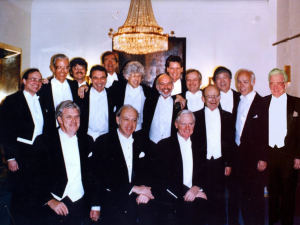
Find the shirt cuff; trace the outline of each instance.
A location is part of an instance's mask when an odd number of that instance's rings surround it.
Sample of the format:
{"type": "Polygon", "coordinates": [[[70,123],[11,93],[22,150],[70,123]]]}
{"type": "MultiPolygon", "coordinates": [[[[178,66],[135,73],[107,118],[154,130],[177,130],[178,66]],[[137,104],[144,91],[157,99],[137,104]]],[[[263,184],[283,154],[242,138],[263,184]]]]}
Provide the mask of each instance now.
{"type": "Polygon", "coordinates": [[[133,188],[133,186],[129,193],[129,195],[131,195],[133,188]]]}
{"type": "Polygon", "coordinates": [[[7,161],[11,161],[16,159],[14,158],[10,158],[12,159],[8,159],[7,161]]]}
{"type": "Polygon", "coordinates": [[[91,210],[100,211],[101,210],[101,206],[93,206],[92,205],[91,210]]]}

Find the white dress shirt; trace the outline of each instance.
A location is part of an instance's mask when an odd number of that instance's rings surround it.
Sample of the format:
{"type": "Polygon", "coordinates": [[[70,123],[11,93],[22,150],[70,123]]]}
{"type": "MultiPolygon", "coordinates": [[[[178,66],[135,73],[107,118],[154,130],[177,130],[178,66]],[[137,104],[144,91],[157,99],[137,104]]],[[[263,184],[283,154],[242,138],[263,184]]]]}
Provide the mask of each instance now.
{"type": "Polygon", "coordinates": [[[269,110],[269,146],[274,148],[275,144],[279,149],[285,145],[284,140],[287,134],[287,97],[286,93],[284,93],[278,98],[277,98],[273,96],[272,95],[269,110]]]}
{"type": "Polygon", "coordinates": [[[190,188],[192,187],[193,169],[193,163],[192,144],[190,139],[189,137],[187,141],[177,133],[178,140],[179,142],[182,159],[183,165],[183,184],[190,188]]]}
{"type": "Polygon", "coordinates": [[[54,77],[51,81],[52,92],[53,96],[54,106],[56,110],[57,105],[61,103],[63,101],[69,100],[73,101],[73,99],[71,91],[70,86],[66,80],[62,83],[54,77]]]}
{"type": "Polygon", "coordinates": [[[131,134],[129,138],[127,138],[122,134],[120,132],[118,128],[117,130],[118,136],[119,138],[123,153],[125,161],[127,166],[129,182],[131,183],[132,175],[132,171],[133,159],[132,161],[133,155],[133,143],[134,139],[133,139],[131,134]]]}
{"type": "Polygon", "coordinates": [[[36,95],[36,94],[33,96],[28,92],[24,90],[23,93],[27,102],[34,124],[34,132],[31,140],[29,140],[19,137],[17,137],[17,141],[27,144],[32,145],[34,142],[36,137],[42,134],[43,130],[44,121],[42,112],[39,100],[39,96],[36,95]]]}
{"type": "Polygon", "coordinates": [[[82,185],[81,168],[80,157],[79,152],[77,136],[70,137],[60,129],[59,130],[59,135],[63,154],[68,180],[67,184],[64,191],[62,198],[59,197],[52,193],[53,197],[60,201],[65,197],[67,196],[74,202],[80,199],[84,194],[83,183],[82,185]]]}
{"type": "Polygon", "coordinates": [[[222,156],[221,149],[221,123],[220,112],[218,108],[217,108],[213,111],[212,112],[209,108],[205,107],[205,124],[206,128],[207,148],[207,159],[211,159],[213,156],[215,160],[216,159],[220,158],[222,156]]]}
{"type": "Polygon", "coordinates": [[[164,99],[161,95],[158,100],[153,118],[151,125],[149,136],[151,140],[155,143],[157,143],[162,139],[170,137],[171,133],[172,118],[173,112],[173,99],[170,97],[164,99]]]}
{"type": "Polygon", "coordinates": [[[172,96],[182,93],[182,88],[181,79],[178,79],[177,81],[173,83],[174,85],[174,87],[171,93],[171,97],[172,96]]]}
{"type": "Polygon", "coordinates": [[[78,87],[80,87],[84,85],[87,85],[86,81],[84,81],[80,84],[78,81],[78,87]]]}
{"type": "Polygon", "coordinates": [[[229,91],[227,93],[220,91],[221,97],[220,102],[222,109],[228,112],[232,113],[233,107],[233,103],[234,105],[233,100],[234,102],[233,96],[233,92],[230,88],[229,91]]]}
{"type": "Polygon", "coordinates": [[[236,128],[235,141],[238,146],[240,145],[240,140],[247,116],[251,105],[253,101],[256,94],[256,93],[254,90],[247,95],[245,96],[241,95],[240,98],[241,99],[239,103],[237,113],[236,128]]]}
{"type": "Polygon", "coordinates": [[[99,93],[98,91],[97,91],[92,87],[90,91],[89,102],[89,117],[88,134],[93,137],[94,140],[103,134],[108,133],[109,129],[108,116],[108,109],[107,94],[105,89],[99,93]]]}
{"type": "Polygon", "coordinates": [[[137,122],[137,125],[135,131],[137,131],[141,129],[142,128],[143,118],[143,112],[145,100],[146,99],[144,94],[142,86],[139,85],[137,88],[133,88],[129,83],[127,83],[125,93],[124,105],[127,104],[131,105],[132,106],[137,110],[139,114],[139,118],[137,122]]]}
{"type": "Polygon", "coordinates": [[[202,91],[199,90],[194,94],[189,91],[186,92],[186,97],[188,110],[192,111],[193,112],[197,111],[203,108],[204,106],[204,104],[201,98],[202,98],[202,91]]]}
{"type": "Polygon", "coordinates": [[[114,81],[118,81],[118,77],[115,71],[113,75],[112,75],[108,73],[107,80],[107,82],[105,86],[107,88],[111,87],[114,81]]]}

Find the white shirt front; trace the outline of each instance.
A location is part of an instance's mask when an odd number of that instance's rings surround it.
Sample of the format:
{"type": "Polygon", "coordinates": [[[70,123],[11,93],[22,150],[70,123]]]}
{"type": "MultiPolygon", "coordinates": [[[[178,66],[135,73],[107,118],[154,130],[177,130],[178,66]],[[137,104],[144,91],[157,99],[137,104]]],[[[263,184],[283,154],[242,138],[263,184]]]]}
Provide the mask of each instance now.
{"type": "Polygon", "coordinates": [[[220,158],[222,156],[221,149],[221,121],[220,112],[218,108],[217,108],[213,111],[212,112],[209,108],[205,107],[205,124],[206,128],[207,148],[207,159],[211,159],[213,156],[215,160],[216,159],[220,158]]]}
{"type": "Polygon", "coordinates": [[[137,125],[135,131],[137,131],[141,129],[142,128],[143,118],[143,112],[145,100],[146,99],[144,94],[142,86],[138,86],[137,88],[133,88],[129,83],[127,83],[125,93],[124,105],[127,104],[131,105],[132,106],[137,110],[139,114],[139,118],[137,122],[137,125]]]}
{"type": "Polygon", "coordinates": [[[107,82],[105,86],[107,88],[111,87],[114,81],[118,81],[118,77],[115,71],[113,74],[114,75],[112,75],[108,73],[107,80],[107,82]]]}
{"type": "Polygon", "coordinates": [[[174,85],[174,87],[171,93],[171,97],[172,96],[182,93],[182,88],[181,79],[178,79],[177,81],[173,83],[174,85]]]}
{"type": "Polygon", "coordinates": [[[51,81],[52,92],[53,96],[54,106],[56,110],[57,105],[61,103],[63,101],[69,100],[73,101],[73,99],[70,87],[66,79],[63,83],[62,83],[54,77],[51,81]]]}
{"type": "Polygon", "coordinates": [[[131,134],[129,138],[127,138],[122,134],[120,132],[118,128],[117,131],[118,135],[123,152],[124,158],[126,162],[128,173],[129,182],[131,183],[132,174],[132,170],[133,160],[132,161],[133,153],[133,143],[134,139],[133,139],[131,134]]]}
{"type": "Polygon", "coordinates": [[[274,147],[275,145],[279,148],[283,147],[285,144],[284,145],[284,140],[287,134],[287,97],[286,93],[284,93],[278,98],[277,98],[273,96],[272,95],[269,110],[269,145],[270,147],[274,147]]]}
{"type": "Polygon", "coordinates": [[[171,133],[171,127],[173,111],[173,98],[169,97],[165,99],[161,96],[160,96],[157,103],[154,115],[152,121],[149,136],[151,140],[155,143],[157,143],[162,139],[170,137],[171,133]]]}
{"type": "Polygon", "coordinates": [[[192,143],[189,137],[187,141],[177,133],[178,140],[179,142],[182,159],[183,165],[183,184],[190,188],[192,187],[193,169],[193,163],[192,144],[192,143]]]}
{"type": "Polygon", "coordinates": [[[186,97],[188,110],[192,111],[193,112],[197,111],[203,108],[204,106],[204,104],[201,98],[202,98],[202,91],[199,90],[194,94],[189,91],[186,92],[186,97]]]}
{"type": "Polygon", "coordinates": [[[240,140],[247,116],[251,105],[253,101],[256,94],[256,93],[254,90],[247,95],[245,96],[241,95],[240,98],[241,99],[239,103],[237,113],[236,128],[235,141],[238,146],[240,145],[240,140]]]}
{"type": "Polygon", "coordinates": [[[84,81],[81,83],[78,82],[78,87],[80,87],[84,85],[87,85],[86,81],[84,81]]]}
{"type": "Polygon", "coordinates": [[[233,96],[233,92],[230,88],[229,91],[227,93],[220,91],[221,97],[220,102],[222,109],[228,112],[232,113],[234,103],[233,100],[234,102],[233,96]]]}
{"type": "Polygon", "coordinates": [[[90,91],[89,102],[89,117],[88,134],[93,137],[94,140],[103,134],[108,133],[109,129],[108,114],[108,109],[107,94],[105,89],[101,92],[100,93],[92,87],[90,91]]]}
{"type": "Polygon", "coordinates": [[[80,199],[84,194],[83,183],[82,185],[81,168],[80,157],[79,152],[77,136],[70,137],[60,129],[59,130],[59,134],[63,155],[66,169],[68,180],[67,184],[64,191],[62,198],[59,197],[52,193],[53,197],[60,201],[65,197],[67,196],[74,202],[80,199]]]}
{"type": "Polygon", "coordinates": [[[28,92],[24,90],[23,93],[27,102],[34,124],[34,132],[31,140],[29,140],[19,137],[17,137],[17,141],[27,144],[33,145],[32,144],[34,143],[35,139],[38,135],[42,134],[43,130],[44,121],[42,112],[39,100],[39,96],[36,95],[36,94],[33,96],[28,92]]]}

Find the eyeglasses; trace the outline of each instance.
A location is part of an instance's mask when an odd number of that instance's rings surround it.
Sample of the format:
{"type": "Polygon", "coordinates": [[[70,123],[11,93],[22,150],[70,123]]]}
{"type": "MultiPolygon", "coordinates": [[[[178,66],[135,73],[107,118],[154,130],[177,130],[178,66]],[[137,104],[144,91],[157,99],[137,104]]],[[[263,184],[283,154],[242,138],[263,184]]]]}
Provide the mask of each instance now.
{"type": "Polygon", "coordinates": [[[272,86],[281,86],[287,82],[270,82],[269,85],[272,86]]]}
{"type": "Polygon", "coordinates": [[[26,80],[29,80],[31,82],[35,82],[42,83],[42,79],[33,78],[29,78],[26,80]]]}
{"type": "Polygon", "coordinates": [[[214,97],[214,99],[218,99],[222,96],[218,95],[208,95],[204,97],[208,98],[206,99],[212,100],[214,97]]]}
{"type": "Polygon", "coordinates": [[[84,70],[85,68],[86,67],[77,66],[76,67],[72,67],[76,70],[84,70]]]}
{"type": "Polygon", "coordinates": [[[58,70],[64,70],[62,69],[66,70],[69,70],[70,67],[68,66],[56,66],[54,67],[58,70]]]}
{"type": "Polygon", "coordinates": [[[130,74],[129,76],[132,78],[141,78],[143,76],[139,74],[130,74]]]}

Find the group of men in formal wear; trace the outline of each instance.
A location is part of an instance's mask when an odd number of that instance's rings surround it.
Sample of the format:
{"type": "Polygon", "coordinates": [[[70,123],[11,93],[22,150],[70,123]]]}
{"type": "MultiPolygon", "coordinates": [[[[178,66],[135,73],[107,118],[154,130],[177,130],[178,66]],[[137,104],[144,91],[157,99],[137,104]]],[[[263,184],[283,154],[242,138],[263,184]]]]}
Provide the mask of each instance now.
{"type": "Polygon", "coordinates": [[[254,91],[255,75],[251,70],[241,69],[236,74],[238,92],[231,89],[232,73],[228,68],[221,66],[215,69],[212,79],[214,83],[201,90],[202,76],[197,69],[189,69],[184,74],[182,59],[178,56],[170,56],[166,62],[166,73],[157,75],[152,88],[141,83],[146,72],[141,62],[133,61],[126,64],[121,75],[116,73],[118,66],[118,58],[115,52],[107,51],[101,57],[102,65],[94,65],[89,72],[90,85],[86,80],[88,64],[83,58],[75,58],[70,61],[66,55],[58,54],[53,57],[51,68],[54,76],[44,82],[38,69],[27,69],[22,78],[22,90],[6,97],[1,108],[1,135],[9,172],[9,180],[12,184],[11,211],[11,224],[181,224],[238,225],[240,210],[245,225],[265,225],[264,188],[268,189],[270,202],[269,225],[279,221],[283,224],[293,224],[297,181],[300,164],[300,120],[298,116],[300,109],[300,100],[285,93],[288,79],[285,71],[275,68],[268,75],[271,96],[262,97],[254,91]],[[226,185],[229,193],[227,212],[225,193],[226,185]],[[69,72],[73,80],[66,79],[69,72]]]}

